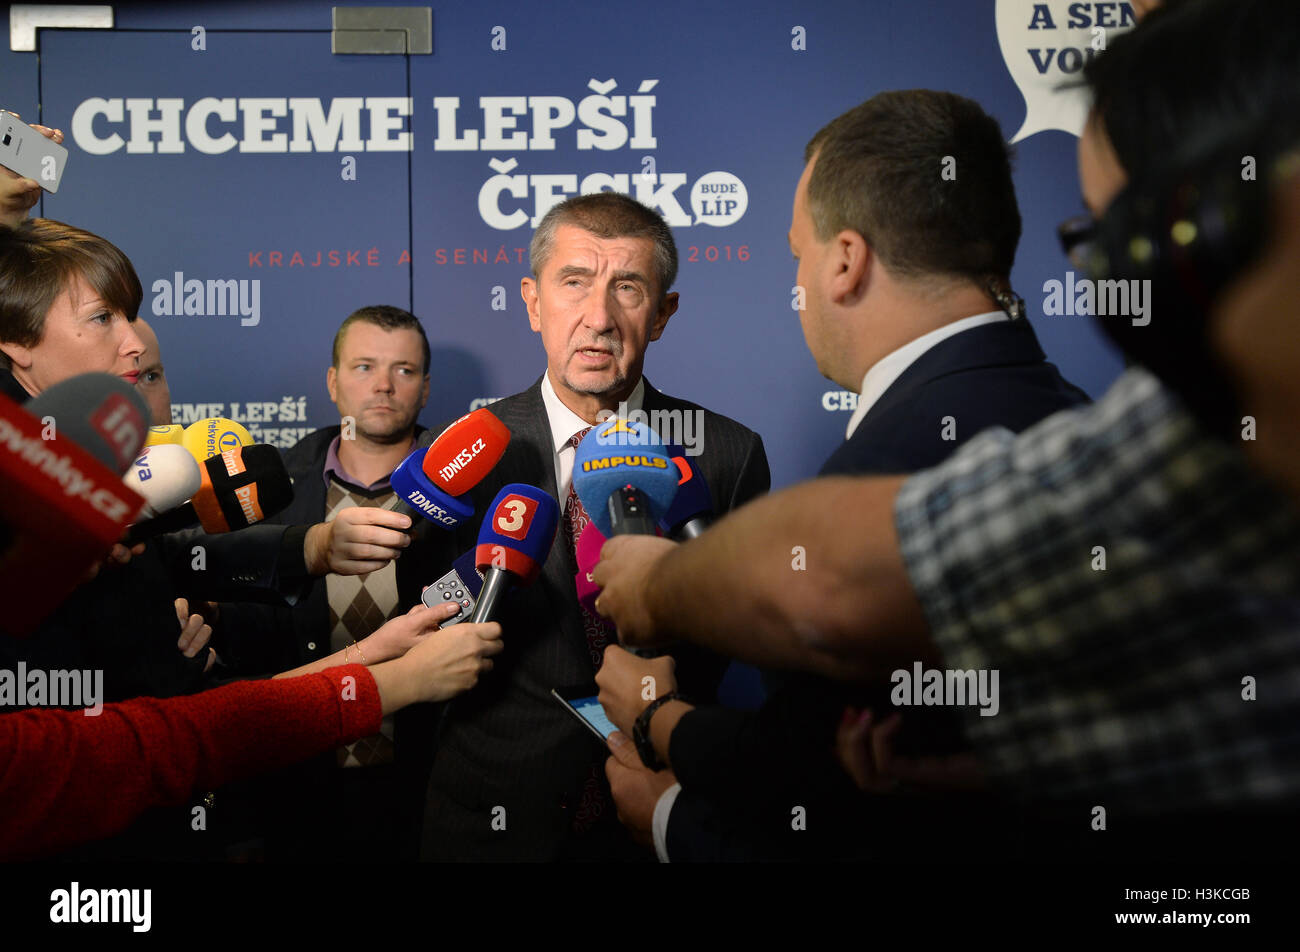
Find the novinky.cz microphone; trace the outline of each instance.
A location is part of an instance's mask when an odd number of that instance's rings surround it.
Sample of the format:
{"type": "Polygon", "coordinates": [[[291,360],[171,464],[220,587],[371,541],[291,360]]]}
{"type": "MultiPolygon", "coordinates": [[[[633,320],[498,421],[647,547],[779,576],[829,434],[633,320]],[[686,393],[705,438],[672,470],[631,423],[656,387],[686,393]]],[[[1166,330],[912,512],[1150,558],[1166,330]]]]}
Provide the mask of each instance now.
{"type": "Polygon", "coordinates": [[[501,597],[512,587],[530,584],[539,575],[553,544],[559,518],[559,507],[554,497],[539,488],[514,482],[503,487],[494,499],[480,528],[476,550],[476,567],[483,574],[484,582],[470,621],[477,622],[493,621],[501,597]]]}
{"type": "Polygon", "coordinates": [[[431,442],[427,450],[419,446],[399,465],[389,480],[397,497],[383,508],[421,518],[450,531],[474,515],[474,507],[467,494],[499,461],[510,441],[510,432],[489,410],[479,409],[456,420],[431,442]]]}
{"type": "Polygon", "coordinates": [[[149,417],[146,405],[133,386],[109,374],[86,374],[57,384],[23,407],[0,394],[0,594],[6,606],[0,624],[7,634],[29,635],[85,577],[88,570],[102,560],[145,501],[122,482],[121,474],[140,451],[149,417]]]}
{"type": "Polygon", "coordinates": [[[104,373],[87,373],[70,378],[51,387],[32,399],[23,409],[43,422],[49,420],[58,436],[67,438],[119,475],[125,472],[145,441],[149,416],[147,410],[142,417],[137,413],[143,403],[135,389],[120,379],[104,373]]]}
{"type": "Polygon", "coordinates": [[[169,453],[166,459],[153,457],[157,451],[171,449],[165,446],[150,447],[144,458],[144,468],[151,471],[151,479],[164,479],[164,485],[150,505],[154,511],[163,506],[169,510],[149,520],[132,525],[123,542],[130,545],[198,523],[205,532],[213,534],[235,531],[257,523],[281,511],[293,498],[292,484],[279,451],[268,444],[251,444],[222,452],[206,459],[199,469],[200,483],[188,501],[181,495],[187,483],[183,465],[169,453]]]}

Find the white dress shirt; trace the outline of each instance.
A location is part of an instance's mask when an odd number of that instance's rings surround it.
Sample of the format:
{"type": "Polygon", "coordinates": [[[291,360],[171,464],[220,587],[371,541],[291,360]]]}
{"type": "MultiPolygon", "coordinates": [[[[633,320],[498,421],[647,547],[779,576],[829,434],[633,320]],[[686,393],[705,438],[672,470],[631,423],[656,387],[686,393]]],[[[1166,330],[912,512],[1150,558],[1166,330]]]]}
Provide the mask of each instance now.
{"type": "Polygon", "coordinates": [[[882,358],[870,368],[864,376],[855,410],[847,426],[846,439],[850,438],[872,407],[896,380],[917,360],[925,353],[941,342],[959,333],[983,325],[1011,319],[1004,311],[998,310],[964,318],[945,325],[917,338],[882,358]]]}

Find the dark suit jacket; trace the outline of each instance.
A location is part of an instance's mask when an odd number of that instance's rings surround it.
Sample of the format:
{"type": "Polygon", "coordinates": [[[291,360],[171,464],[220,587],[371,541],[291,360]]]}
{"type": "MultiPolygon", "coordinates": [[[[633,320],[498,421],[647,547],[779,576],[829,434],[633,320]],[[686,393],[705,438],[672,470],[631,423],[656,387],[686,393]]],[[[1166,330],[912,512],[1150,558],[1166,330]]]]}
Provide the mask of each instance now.
{"type": "MultiPolygon", "coordinates": [[[[772,673],[767,678],[772,694],[759,712],[749,713],[719,708],[698,708],[681,718],[671,740],[670,760],[683,787],[670,816],[667,841],[670,859],[762,859],[838,855],[853,841],[846,819],[828,822],[827,813],[851,809],[856,793],[831,756],[839,715],[846,703],[873,707],[887,717],[888,692],[854,689],[806,674],[772,673]],[[791,830],[792,803],[809,810],[807,830],[791,830]]],[[[909,366],[869,410],[852,435],[831,454],[818,475],[900,474],[939,464],[963,442],[988,427],[1001,426],[1018,432],[1050,414],[1086,403],[1089,398],[1048,363],[1028,320],[981,325],[942,341],[909,366]],[[944,439],[946,418],[952,417],[956,440],[944,439]]],[[[906,712],[907,727],[898,737],[900,751],[923,726],[941,749],[961,742],[949,713],[917,709],[906,712]]]]}
{"type": "MultiPolygon", "coordinates": [[[[222,621],[214,635],[214,644],[231,669],[239,675],[274,674],[307,664],[330,654],[328,588],[322,579],[309,579],[304,584],[299,597],[293,605],[275,605],[240,603],[221,605],[222,621]]],[[[330,444],[341,431],[337,425],[316,430],[281,454],[293,485],[293,499],[283,511],[268,519],[266,523],[305,527],[321,522],[325,516],[326,492],[323,469],[330,444]]],[[[424,428],[416,427],[416,437],[424,428]]]]}
{"type": "MultiPolygon", "coordinates": [[[[451,702],[443,719],[429,783],[422,856],[440,860],[549,860],[559,858],[606,858],[632,852],[632,843],[615,819],[602,768],[608,752],[550,696],[551,689],[590,682],[594,677],[574,585],[576,566],[559,531],[539,579],[507,601],[499,618],[504,628],[505,651],[494,660],[494,668],[475,689],[451,702]],[[592,766],[607,797],[605,824],[577,837],[570,829],[582,788],[592,766]],[[493,830],[494,810],[504,808],[505,830],[493,830]]],[[[434,533],[405,552],[397,565],[404,606],[418,601],[421,587],[441,576],[457,556],[475,546],[479,522],[504,483],[524,482],[554,493],[556,488],[551,435],[539,379],[529,390],[492,404],[491,409],[512,432],[512,440],[497,467],[471,493],[477,518],[454,533],[434,533]]],[[[703,452],[696,460],[712,494],[715,512],[721,514],[768,490],[771,477],[761,439],[740,424],[690,403],[659,393],[646,381],[643,409],[704,413],[703,452]]],[[[678,671],[682,689],[703,698],[713,696],[727,661],[702,651],[681,651],[678,671]]]]}
{"type": "MultiPolygon", "coordinates": [[[[302,861],[329,860],[341,850],[371,860],[415,859],[427,753],[418,748],[419,741],[428,737],[430,728],[415,713],[399,711],[394,734],[397,764],[346,771],[337,767],[334,750],[298,765],[220,792],[219,799],[244,836],[260,836],[268,859],[302,861]],[[345,842],[319,833],[348,809],[358,814],[344,833],[345,842]]],[[[268,675],[299,667],[331,654],[328,594],[325,579],[310,579],[294,606],[223,602],[214,643],[233,674],[241,676],[268,675]]],[[[329,447],[341,431],[338,425],[318,429],[281,454],[294,486],[293,502],[267,522],[304,526],[320,522],[325,516],[327,488],[322,474],[329,447]]]]}

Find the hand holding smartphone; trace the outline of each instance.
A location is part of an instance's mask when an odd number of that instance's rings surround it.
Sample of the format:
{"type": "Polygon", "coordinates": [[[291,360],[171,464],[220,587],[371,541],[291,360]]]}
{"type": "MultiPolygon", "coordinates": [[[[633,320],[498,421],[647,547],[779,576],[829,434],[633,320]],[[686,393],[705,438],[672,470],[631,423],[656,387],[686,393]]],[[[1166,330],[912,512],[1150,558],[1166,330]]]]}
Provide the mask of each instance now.
{"type": "Polygon", "coordinates": [[[618,729],[608,717],[597,698],[598,689],[594,683],[553,689],[552,696],[596,737],[604,745],[610,735],[618,729]]]}
{"type": "Polygon", "coordinates": [[[60,144],[63,135],[58,131],[25,123],[14,113],[0,110],[0,165],[22,178],[31,179],[51,194],[58,191],[69,151],[60,144]]]}

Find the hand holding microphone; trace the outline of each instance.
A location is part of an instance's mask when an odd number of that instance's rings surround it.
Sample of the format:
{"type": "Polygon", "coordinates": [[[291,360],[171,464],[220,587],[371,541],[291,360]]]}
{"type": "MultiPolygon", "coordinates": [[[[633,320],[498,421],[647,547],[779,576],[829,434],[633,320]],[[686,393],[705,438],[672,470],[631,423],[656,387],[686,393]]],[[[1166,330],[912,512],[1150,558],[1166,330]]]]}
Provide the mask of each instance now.
{"type": "Polygon", "coordinates": [[[480,408],[454,421],[424,449],[427,432],[416,448],[394,471],[390,480],[397,497],[386,508],[449,530],[454,529],[474,515],[474,508],[467,494],[500,460],[510,440],[510,431],[488,409],[480,408]]]}
{"type": "Polygon", "coordinates": [[[428,430],[389,478],[396,498],[383,508],[363,507],[341,510],[332,521],[315,525],[308,531],[304,553],[309,574],[320,576],[325,574],[356,575],[377,570],[400,555],[401,550],[409,545],[413,534],[429,523],[451,531],[473,515],[474,509],[467,494],[498,462],[510,440],[509,430],[485,407],[457,419],[435,438],[428,430]]]}
{"type": "Polygon", "coordinates": [[[133,464],[123,480],[148,500],[143,520],[133,525],[124,538],[129,545],[198,523],[211,534],[234,531],[256,523],[281,511],[293,498],[292,484],[278,450],[266,444],[240,445],[207,458],[199,465],[183,446],[164,444],[148,447],[133,464]]]}
{"type": "MultiPolygon", "coordinates": [[[[601,566],[615,541],[634,540],[651,553],[670,551],[674,544],[655,535],[656,525],[668,514],[676,498],[681,472],[657,434],[644,424],[617,419],[594,427],[577,447],[572,485],[595,527],[608,538],[600,552],[601,566]]],[[[592,574],[592,582],[603,590],[593,603],[597,611],[615,623],[621,643],[630,647],[647,645],[648,639],[643,636],[646,615],[639,604],[646,594],[621,585],[611,594],[607,575],[600,574],[599,567],[592,574]]]]}
{"type": "Polygon", "coordinates": [[[470,622],[492,621],[504,596],[511,587],[531,584],[540,573],[552,547],[559,519],[559,507],[553,496],[534,486],[515,483],[504,486],[493,501],[480,528],[476,550],[476,567],[483,574],[484,582],[470,622]]]}
{"type": "Polygon", "coordinates": [[[622,536],[607,541],[602,549],[599,562],[592,573],[594,583],[601,589],[598,599],[598,611],[616,625],[620,641],[626,646],[644,648],[665,644],[670,640],[658,631],[649,603],[655,574],[659,563],[679,545],[668,539],[650,536],[622,536]]]}
{"type": "Polygon", "coordinates": [[[411,542],[409,531],[412,521],[408,515],[378,507],[348,507],[340,510],[330,521],[313,525],[308,531],[304,545],[304,555],[308,573],[314,576],[330,574],[347,575],[360,575],[381,569],[400,554],[411,542]]]}
{"type": "MultiPolygon", "coordinates": [[[[503,651],[501,625],[493,622],[485,624],[463,623],[424,639],[400,658],[375,665],[369,669],[380,690],[383,712],[387,714],[411,703],[446,701],[474,687],[480,676],[493,668],[491,657],[503,651]]],[[[435,610],[418,605],[418,609],[429,613],[435,610]]]]}

